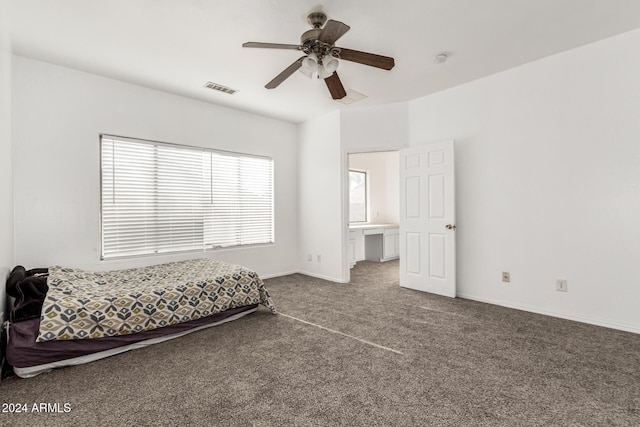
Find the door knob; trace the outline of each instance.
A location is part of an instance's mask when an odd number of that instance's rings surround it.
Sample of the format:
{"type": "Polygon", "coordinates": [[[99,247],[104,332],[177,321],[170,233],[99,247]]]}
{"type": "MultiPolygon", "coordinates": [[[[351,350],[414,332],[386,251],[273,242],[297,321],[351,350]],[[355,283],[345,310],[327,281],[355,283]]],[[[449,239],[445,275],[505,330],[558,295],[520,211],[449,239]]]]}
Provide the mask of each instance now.
{"type": "Polygon", "coordinates": [[[450,224],[448,224],[444,227],[447,227],[445,228],[450,230],[454,229],[455,231],[456,227],[457,226],[450,224]]]}

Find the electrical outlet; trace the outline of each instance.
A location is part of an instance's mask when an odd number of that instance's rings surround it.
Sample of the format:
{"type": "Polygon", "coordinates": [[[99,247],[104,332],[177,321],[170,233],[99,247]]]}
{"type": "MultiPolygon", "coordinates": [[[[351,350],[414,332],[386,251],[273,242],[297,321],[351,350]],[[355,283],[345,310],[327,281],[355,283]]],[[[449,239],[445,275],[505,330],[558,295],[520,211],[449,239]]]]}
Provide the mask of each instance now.
{"type": "Polygon", "coordinates": [[[319,253],[317,256],[317,262],[321,262],[321,256],[319,253]]]}
{"type": "Polygon", "coordinates": [[[565,279],[557,279],[556,284],[556,290],[560,292],[567,292],[568,289],[567,284],[567,280],[565,279]]]}
{"type": "Polygon", "coordinates": [[[312,260],[312,255],[310,254],[308,254],[307,259],[308,262],[311,262],[312,260]]]}
{"type": "Polygon", "coordinates": [[[507,283],[510,282],[510,273],[508,272],[502,272],[502,281],[507,283]]]}

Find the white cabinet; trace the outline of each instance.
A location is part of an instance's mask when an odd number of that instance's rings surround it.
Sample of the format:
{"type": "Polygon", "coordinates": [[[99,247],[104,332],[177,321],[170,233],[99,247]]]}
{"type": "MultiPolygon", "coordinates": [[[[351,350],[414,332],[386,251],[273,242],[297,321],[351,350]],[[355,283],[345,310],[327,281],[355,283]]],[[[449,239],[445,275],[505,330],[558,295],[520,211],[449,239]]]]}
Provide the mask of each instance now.
{"type": "Polygon", "coordinates": [[[356,262],[356,240],[358,236],[362,232],[354,231],[350,231],[349,234],[348,248],[349,262],[349,268],[353,268],[355,266],[356,262]]]}
{"type": "Polygon", "coordinates": [[[390,259],[395,258],[399,256],[398,246],[399,242],[398,235],[385,235],[383,242],[383,259],[390,259]]]}
{"type": "Polygon", "coordinates": [[[349,244],[348,248],[349,254],[349,268],[353,268],[354,267],[356,263],[355,258],[355,239],[349,239],[349,244]]]}
{"type": "Polygon", "coordinates": [[[365,258],[370,261],[381,262],[399,258],[399,227],[386,227],[384,228],[373,228],[368,230],[364,230],[363,234],[365,235],[365,258]]]}
{"type": "Polygon", "coordinates": [[[399,228],[388,228],[384,230],[383,239],[383,255],[381,261],[387,261],[385,260],[395,259],[399,257],[399,228]]]}

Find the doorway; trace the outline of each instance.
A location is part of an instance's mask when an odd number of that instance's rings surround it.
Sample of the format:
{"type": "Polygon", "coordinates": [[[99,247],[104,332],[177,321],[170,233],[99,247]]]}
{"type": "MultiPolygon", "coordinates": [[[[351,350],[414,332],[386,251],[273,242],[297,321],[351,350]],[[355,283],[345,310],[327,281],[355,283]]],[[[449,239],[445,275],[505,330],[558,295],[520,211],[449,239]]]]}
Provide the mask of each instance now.
{"type": "Polygon", "coordinates": [[[383,262],[400,258],[399,286],[451,297],[456,297],[455,221],[454,140],[426,144],[421,144],[395,151],[360,153],[347,153],[348,175],[346,193],[346,211],[354,210],[353,221],[349,221],[346,257],[348,261],[346,277],[350,280],[350,270],[361,260],[383,262]],[[374,173],[375,170],[393,171],[389,173],[374,173]]]}
{"type": "Polygon", "coordinates": [[[357,263],[362,261],[385,262],[399,259],[399,216],[400,212],[399,203],[399,151],[393,150],[372,152],[348,153],[348,177],[349,241],[348,246],[349,268],[354,268],[357,263]]]}

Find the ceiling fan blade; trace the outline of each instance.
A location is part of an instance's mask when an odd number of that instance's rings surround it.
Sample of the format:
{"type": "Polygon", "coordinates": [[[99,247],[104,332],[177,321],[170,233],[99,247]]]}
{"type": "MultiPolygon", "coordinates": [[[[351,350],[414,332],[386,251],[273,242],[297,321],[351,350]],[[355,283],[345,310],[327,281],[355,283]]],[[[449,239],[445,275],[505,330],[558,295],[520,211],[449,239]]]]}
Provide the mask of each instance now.
{"type": "Polygon", "coordinates": [[[270,89],[276,88],[278,86],[285,80],[289,77],[302,66],[302,60],[307,56],[303,56],[289,66],[268,83],[265,86],[265,88],[270,89]]]}
{"type": "Polygon", "coordinates": [[[253,42],[247,42],[243,43],[242,47],[257,48],[261,48],[282,49],[286,49],[301,50],[302,46],[298,45],[286,44],[271,43],[253,42]]]}
{"type": "Polygon", "coordinates": [[[327,21],[320,34],[318,40],[327,44],[332,45],[350,29],[349,26],[339,21],[331,20],[327,21]]]}
{"type": "Polygon", "coordinates": [[[333,99],[341,99],[346,96],[346,92],[341,82],[341,81],[336,72],[334,72],[331,76],[324,79],[326,84],[333,99]]]}
{"type": "Polygon", "coordinates": [[[338,57],[341,59],[388,70],[392,69],[395,65],[394,58],[365,52],[342,48],[338,48],[339,52],[338,57]]]}

